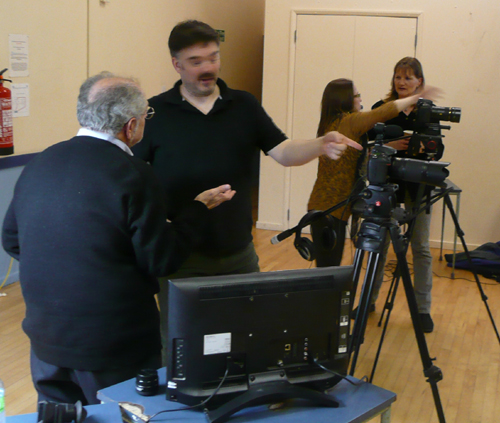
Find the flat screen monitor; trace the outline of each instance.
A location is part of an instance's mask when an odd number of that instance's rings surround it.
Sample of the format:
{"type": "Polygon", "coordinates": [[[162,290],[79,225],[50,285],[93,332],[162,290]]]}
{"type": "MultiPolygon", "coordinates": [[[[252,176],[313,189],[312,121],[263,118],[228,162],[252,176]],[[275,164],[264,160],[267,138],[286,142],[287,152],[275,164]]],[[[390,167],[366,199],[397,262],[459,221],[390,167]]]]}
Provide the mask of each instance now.
{"type": "MultiPolygon", "coordinates": [[[[302,397],[331,406],[323,392],[340,381],[341,377],[347,374],[349,358],[348,349],[352,287],[352,266],[306,269],[169,280],[167,372],[167,399],[189,405],[197,405],[213,395],[204,407],[212,410],[224,404],[226,417],[239,409],[260,403],[266,403],[292,397],[302,397]]],[[[213,412],[210,421],[226,421],[215,417],[213,412]]]]}

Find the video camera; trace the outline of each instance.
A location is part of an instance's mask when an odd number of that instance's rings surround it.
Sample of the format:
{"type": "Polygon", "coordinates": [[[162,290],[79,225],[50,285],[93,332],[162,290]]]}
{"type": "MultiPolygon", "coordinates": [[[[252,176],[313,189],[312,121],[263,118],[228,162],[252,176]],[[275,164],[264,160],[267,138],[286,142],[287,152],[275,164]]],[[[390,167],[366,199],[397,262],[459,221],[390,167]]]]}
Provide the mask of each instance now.
{"type": "Polygon", "coordinates": [[[371,152],[368,163],[367,176],[370,185],[376,185],[380,186],[387,183],[388,177],[405,181],[433,185],[440,185],[449,174],[449,171],[444,168],[450,164],[431,161],[427,161],[394,157],[398,150],[383,144],[387,136],[396,137],[400,137],[404,135],[403,131],[399,126],[391,125],[387,126],[382,123],[377,123],[374,128],[376,134],[375,145],[371,152]]]}
{"type": "Polygon", "coordinates": [[[413,124],[413,133],[410,139],[409,146],[407,153],[407,157],[415,157],[424,154],[430,159],[438,160],[441,158],[444,148],[442,141],[443,136],[440,129],[451,129],[451,126],[439,125],[439,121],[460,122],[461,114],[461,108],[453,107],[439,107],[434,105],[432,101],[424,99],[419,99],[415,107],[416,115],[413,124]]]}
{"type": "Polygon", "coordinates": [[[368,187],[361,193],[361,200],[356,201],[353,207],[354,211],[366,217],[389,217],[396,206],[396,198],[395,193],[399,187],[395,184],[390,183],[388,178],[417,183],[422,183],[436,186],[441,185],[450,173],[446,168],[449,164],[445,162],[429,161],[395,157],[397,150],[384,144],[385,138],[398,138],[404,135],[403,131],[399,126],[391,125],[387,126],[382,123],[377,123],[374,128],[376,134],[375,145],[370,154],[367,171],[368,187]]]}

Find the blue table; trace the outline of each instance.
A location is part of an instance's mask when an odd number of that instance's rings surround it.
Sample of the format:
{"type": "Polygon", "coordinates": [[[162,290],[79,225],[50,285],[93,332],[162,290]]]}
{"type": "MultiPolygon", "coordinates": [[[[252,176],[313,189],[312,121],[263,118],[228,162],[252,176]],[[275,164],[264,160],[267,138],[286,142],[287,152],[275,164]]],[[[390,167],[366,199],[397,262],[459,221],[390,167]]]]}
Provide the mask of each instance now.
{"type": "MultiPolygon", "coordinates": [[[[302,423],[307,420],[316,423],[330,422],[341,423],[361,423],[380,415],[382,423],[390,422],[390,409],[392,404],[396,399],[396,394],[392,392],[365,382],[355,386],[346,381],[342,381],[329,391],[340,403],[340,408],[329,408],[315,406],[304,400],[295,400],[287,402],[285,407],[277,410],[271,410],[265,405],[247,408],[233,415],[229,421],[233,423],[239,423],[255,421],[262,423],[302,423]]],[[[97,397],[104,403],[119,403],[124,409],[128,411],[133,420],[139,421],[162,410],[183,408],[183,404],[172,402],[166,400],[166,369],[162,367],[159,371],[159,391],[157,395],[148,397],[137,394],[134,379],[106,388],[98,392],[97,397]]],[[[151,423],[166,422],[199,423],[207,421],[202,411],[185,410],[161,414],[153,419],[151,423]]],[[[348,377],[352,381],[359,383],[359,379],[348,377]]]]}
{"type": "MultiPolygon", "coordinates": [[[[85,423],[122,423],[122,414],[119,405],[116,403],[107,403],[105,404],[85,406],[84,408],[87,412],[85,423]]],[[[16,415],[7,417],[6,423],[37,423],[38,413],[29,413],[31,414],[16,415]]]]}

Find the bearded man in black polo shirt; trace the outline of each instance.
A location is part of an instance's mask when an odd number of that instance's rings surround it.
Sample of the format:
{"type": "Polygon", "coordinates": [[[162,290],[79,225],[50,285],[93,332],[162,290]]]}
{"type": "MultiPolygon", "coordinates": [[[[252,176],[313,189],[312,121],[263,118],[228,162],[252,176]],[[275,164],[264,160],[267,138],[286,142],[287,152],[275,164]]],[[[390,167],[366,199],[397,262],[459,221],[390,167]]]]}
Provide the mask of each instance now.
{"type": "MultiPolygon", "coordinates": [[[[314,140],[290,140],[274,123],[255,98],[247,92],[231,89],[218,77],[220,69],[219,38],[217,32],[207,24],[197,21],[186,21],[177,25],[170,34],[169,43],[173,66],[181,78],[172,89],[150,99],[149,103],[155,109],[157,118],[146,125],[143,142],[134,148],[134,154],[149,162],[162,183],[169,201],[168,208],[175,211],[192,198],[192,194],[211,186],[229,183],[236,193],[233,199],[219,207],[211,214],[205,243],[199,247],[170,279],[175,278],[251,272],[259,271],[258,260],[252,241],[251,175],[253,163],[260,150],[285,166],[302,165],[325,153],[336,160],[348,146],[361,149],[360,145],[336,132],[332,132],[314,140]]],[[[166,283],[161,288],[160,303],[162,317],[166,317],[166,283]]]]}

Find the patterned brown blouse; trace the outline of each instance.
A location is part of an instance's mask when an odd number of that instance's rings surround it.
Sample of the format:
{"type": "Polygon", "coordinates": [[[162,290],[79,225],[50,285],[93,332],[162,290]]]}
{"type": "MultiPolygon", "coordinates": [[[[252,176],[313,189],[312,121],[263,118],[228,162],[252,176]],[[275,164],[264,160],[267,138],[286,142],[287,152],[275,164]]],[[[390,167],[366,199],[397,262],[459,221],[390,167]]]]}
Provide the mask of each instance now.
{"type": "MultiPolygon", "coordinates": [[[[352,190],[357,177],[357,163],[362,152],[350,147],[349,146],[340,159],[335,160],[323,155],[319,157],[317,178],[308,203],[308,210],[325,210],[348,198],[352,190]]],[[[376,109],[366,112],[355,112],[346,114],[332,123],[326,132],[337,131],[355,141],[359,141],[360,137],[374,126],[377,122],[384,122],[399,115],[393,100],[376,109]]],[[[332,215],[347,222],[351,214],[351,206],[346,207],[335,210],[332,215]]]]}

